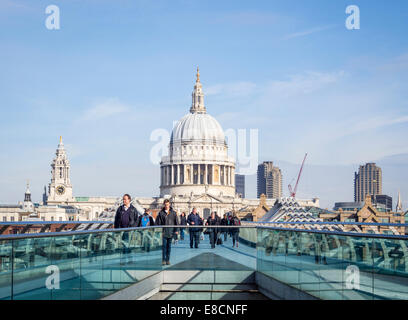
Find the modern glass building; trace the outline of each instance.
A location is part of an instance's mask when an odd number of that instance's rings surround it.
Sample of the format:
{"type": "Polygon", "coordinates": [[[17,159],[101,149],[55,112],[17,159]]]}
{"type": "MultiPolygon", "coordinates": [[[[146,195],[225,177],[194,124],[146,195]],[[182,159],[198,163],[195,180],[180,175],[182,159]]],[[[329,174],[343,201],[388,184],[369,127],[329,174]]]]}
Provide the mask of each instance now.
{"type": "Polygon", "coordinates": [[[245,198],[245,175],[235,174],[235,181],[236,193],[241,195],[242,198],[245,198]]]}
{"type": "Polygon", "coordinates": [[[360,166],[358,172],[359,173],[355,172],[354,183],[354,202],[362,202],[367,195],[382,195],[382,172],[381,168],[376,166],[375,163],[367,163],[367,164],[360,166]]]}

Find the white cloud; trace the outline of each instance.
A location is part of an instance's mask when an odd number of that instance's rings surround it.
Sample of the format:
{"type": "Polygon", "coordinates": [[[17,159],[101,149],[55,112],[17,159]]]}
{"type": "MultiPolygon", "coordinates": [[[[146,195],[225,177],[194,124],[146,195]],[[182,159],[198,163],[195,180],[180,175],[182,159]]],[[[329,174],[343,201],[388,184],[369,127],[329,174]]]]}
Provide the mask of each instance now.
{"type": "Polygon", "coordinates": [[[88,109],[87,109],[79,119],[80,122],[85,121],[100,120],[106,118],[129,111],[130,107],[122,103],[116,98],[110,98],[98,104],[88,109]]]}
{"type": "Polygon", "coordinates": [[[386,63],[381,65],[378,67],[379,71],[392,72],[402,72],[408,69],[408,53],[404,53],[396,57],[390,61],[386,63]]]}
{"type": "Polygon", "coordinates": [[[356,134],[361,132],[373,130],[384,127],[402,123],[408,122],[408,116],[401,116],[399,117],[391,117],[387,118],[381,117],[377,117],[365,119],[362,122],[354,123],[354,125],[349,126],[345,126],[337,137],[342,137],[348,135],[356,134]]]}
{"type": "Polygon", "coordinates": [[[252,82],[245,82],[245,81],[229,83],[223,83],[210,86],[204,90],[205,95],[210,96],[217,96],[225,99],[233,97],[234,98],[239,98],[253,96],[256,98],[268,97],[273,96],[274,100],[291,96],[296,96],[300,94],[307,94],[316,91],[336,82],[346,75],[344,71],[332,72],[327,73],[310,71],[308,72],[288,76],[288,80],[277,80],[268,82],[264,84],[256,84],[252,82]]]}
{"type": "Polygon", "coordinates": [[[0,7],[2,10],[11,9],[29,9],[28,5],[22,4],[14,0],[13,1],[9,0],[3,0],[1,1],[0,2],[0,7]]]}
{"type": "Polygon", "coordinates": [[[217,23],[222,23],[244,25],[262,25],[275,24],[280,25],[284,23],[294,23],[294,18],[271,12],[249,11],[242,11],[240,12],[233,12],[216,15],[212,18],[210,22],[217,23]]]}
{"type": "Polygon", "coordinates": [[[290,76],[288,80],[280,81],[273,81],[268,83],[265,87],[264,92],[267,96],[272,95],[276,98],[283,98],[291,96],[295,96],[301,94],[306,94],[311,93],[320,89],[328,85],[336,82],[345,75],[345,71],[340,71],[336,72],[327,73],[319,72],[308,72],[294,75],[290,76]]]}
{"type": "Polygon", "coordinates": [[[283,37],[284,40],[288,40],[291,39],[305,36],[319,32],[335,27],[335,25],[326,25],[328,26],[318,27],[312,28],[307,30],[293,33],[287,35],[283,37]]]}
{"type": "Polygon", "coordinates": [[[256,89],[256,84],[249,82],[236,82],[232,83],[226,83],[214,85],[209,87],[205,89],[205,94],[209,96],[216,95],[229,96],[240,97],[244,96],[248,96],[254,93],[256,89]]]}

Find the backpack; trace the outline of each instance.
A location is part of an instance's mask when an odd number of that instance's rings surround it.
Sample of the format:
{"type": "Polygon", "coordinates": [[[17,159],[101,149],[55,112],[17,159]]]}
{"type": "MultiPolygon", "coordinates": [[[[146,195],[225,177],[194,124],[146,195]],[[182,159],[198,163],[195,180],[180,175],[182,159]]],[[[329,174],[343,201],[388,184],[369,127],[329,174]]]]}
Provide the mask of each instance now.
{"type": "Polygon", "coordinates": [[[233,223],[235,226],[239,226],[240,224],[240,222],[238,218],[234,218],[233,221],[233,223]]]}
{"type": "Polygon", "coordinates": [[[141,220],[141,225],[142,227],[146,227],[150,225],[150,217],[147,215],[143,215],[142,219],[141,220]]]}

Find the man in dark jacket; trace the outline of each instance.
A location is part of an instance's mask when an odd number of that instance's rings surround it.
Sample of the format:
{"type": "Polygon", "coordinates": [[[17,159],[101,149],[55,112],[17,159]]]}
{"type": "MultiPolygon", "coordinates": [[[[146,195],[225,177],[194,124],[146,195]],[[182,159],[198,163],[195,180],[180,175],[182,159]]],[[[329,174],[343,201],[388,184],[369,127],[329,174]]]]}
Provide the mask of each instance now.
{"type": "Polygon", "coordinates": [[[190,242],[190,248],[193,248],[193,244],[195,248],[198,248],[200,233],[202,232],[202,228],[196,228],[195,226],[203,225],[203,222],[201,218],[198,214],[196,208],[193,208],[192,212],[189,215],[187,219],[187,224],[191,226],[194,226],[194,228],[189,228],[190,242]]]}
{"type": "MultiPolygon", "coordinates": [[[[180,225],[182,226],[186,226],[187,224],[187,219],[185,213],[186,212],[182,212],[180,215],[180,225]]],[[[184,229],[186,228],[181,227],[180,230],[180,238],[182,242],[184,239],[184,229]]]]}
{"type": "MultiPolygon", "coordinates": [[[[129,194],[125,194],[123,197],[123,205],[119,206],[116,213],[114,223],[114,228],[126,228],[137,227],[139,221],[139,215],[135,207],[131,203],[131,198],[129,194]]],[[[123,249],[123,253],[125,260],[120,263],[123,264],[128,260],[130,252],[129,243],[129,231],[123,233],[122,238],[122,242],[124,245],[123,249]]]]}
{"type": "MultiPolygon", "coordinates": [[[[170,205],[170,201],[168,199],[164,199],[164,206],[157,216],[156,221],[156,225],[171,226],[177,226],[178,224],[177,214],[170,205]]],[[[172,239],[178,232],[177,228],[173,227],[167,227],[163,229],[163,256],[162,265],[170,265],[170,256],[172,239]]]]}
{"type": "Polygon", "coordinates": [[[130,195],[126,194],[123,197],[123,205],[119,206],[116,213],[114,223],[114,228],[126,228],[137,227],[138,224],[139,214],[136,209],[131,203],[130,205],[131,199],[130,195]]]}
{"type": "MultiPolygon", "coordinates": [[[[227,226],[228,224],[227,214],[224,214],[223,218],[221,219],[220,224],[221,225],[227,226]]],[[[222,228],[221,231],[224,235],[224,242],[227,241],[227,236],[228,228],[222,228]]]]}
{"type": "MultiPolygon", "coordinates": [[[[217,240],[218,228],[207,228],[208,233],[209,235],[211,247],[213,249],[215,248],[216,240],[217,240]]],[[[215,212],[212,212],[210,217],[207,220],[206,225],[209,226],[215,226],[219,225],[216,217],[215,212]]]]}
{"type": "Polygon", "coordinates": [[[237,212],[233,211],[232,219],[231,220],[231,224],[232,226],[236,226],[236,228],[230,228],[233,242],[233,247],[238,247],[239,231],[239,227],[241,224],[240,220],[236,214],[236,213],[237,212]]]}

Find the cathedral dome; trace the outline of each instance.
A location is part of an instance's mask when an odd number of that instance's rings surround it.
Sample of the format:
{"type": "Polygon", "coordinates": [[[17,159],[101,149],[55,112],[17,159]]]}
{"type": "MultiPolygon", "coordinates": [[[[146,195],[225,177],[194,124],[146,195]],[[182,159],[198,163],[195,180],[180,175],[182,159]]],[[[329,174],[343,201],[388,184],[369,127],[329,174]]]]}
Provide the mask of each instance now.
{"type": "Polygon", "coordinates": [[[216,119],[206,113],[206,109],[204,105],[204,95],[202,90],[202,86],[200,82],[200,76],[198,68],[197,71],[197,78],[192,95],[192,103],[189,114],[185,115],[177,124],[173,129],[169,145],[185,143],[215,145],[225,145],[225,137],[223,129],[216,119]]]}
{"type": "Polygon", "coordinates": [[[198,68],[197,69],[197,77],[192,96],[192,101],[189,113],[182,117],[174,126],[170,140],[168,154],[163,156],[160,163],[161,173],[160,196],[179,196],[185,199],[194,195],[212,194],[221,197],[228,197],[232,199],[235,195],[235,163],[233,158],[228,156],[228,147],[223,129],[217,120],[206,112],[206,108],[204,104],[204,96],[198,68]]]}
{"type": "Polygon", "coordinates": [[[221,126],[217,120],[209,114],[205,113],[189,113],[182,118],[176,125],[173,130],[171,135],[170,144],[178,143],[193,142],[197,142],[203,144],[214,144],[225,145],[225,137],[224,132],[221,126]]]}

